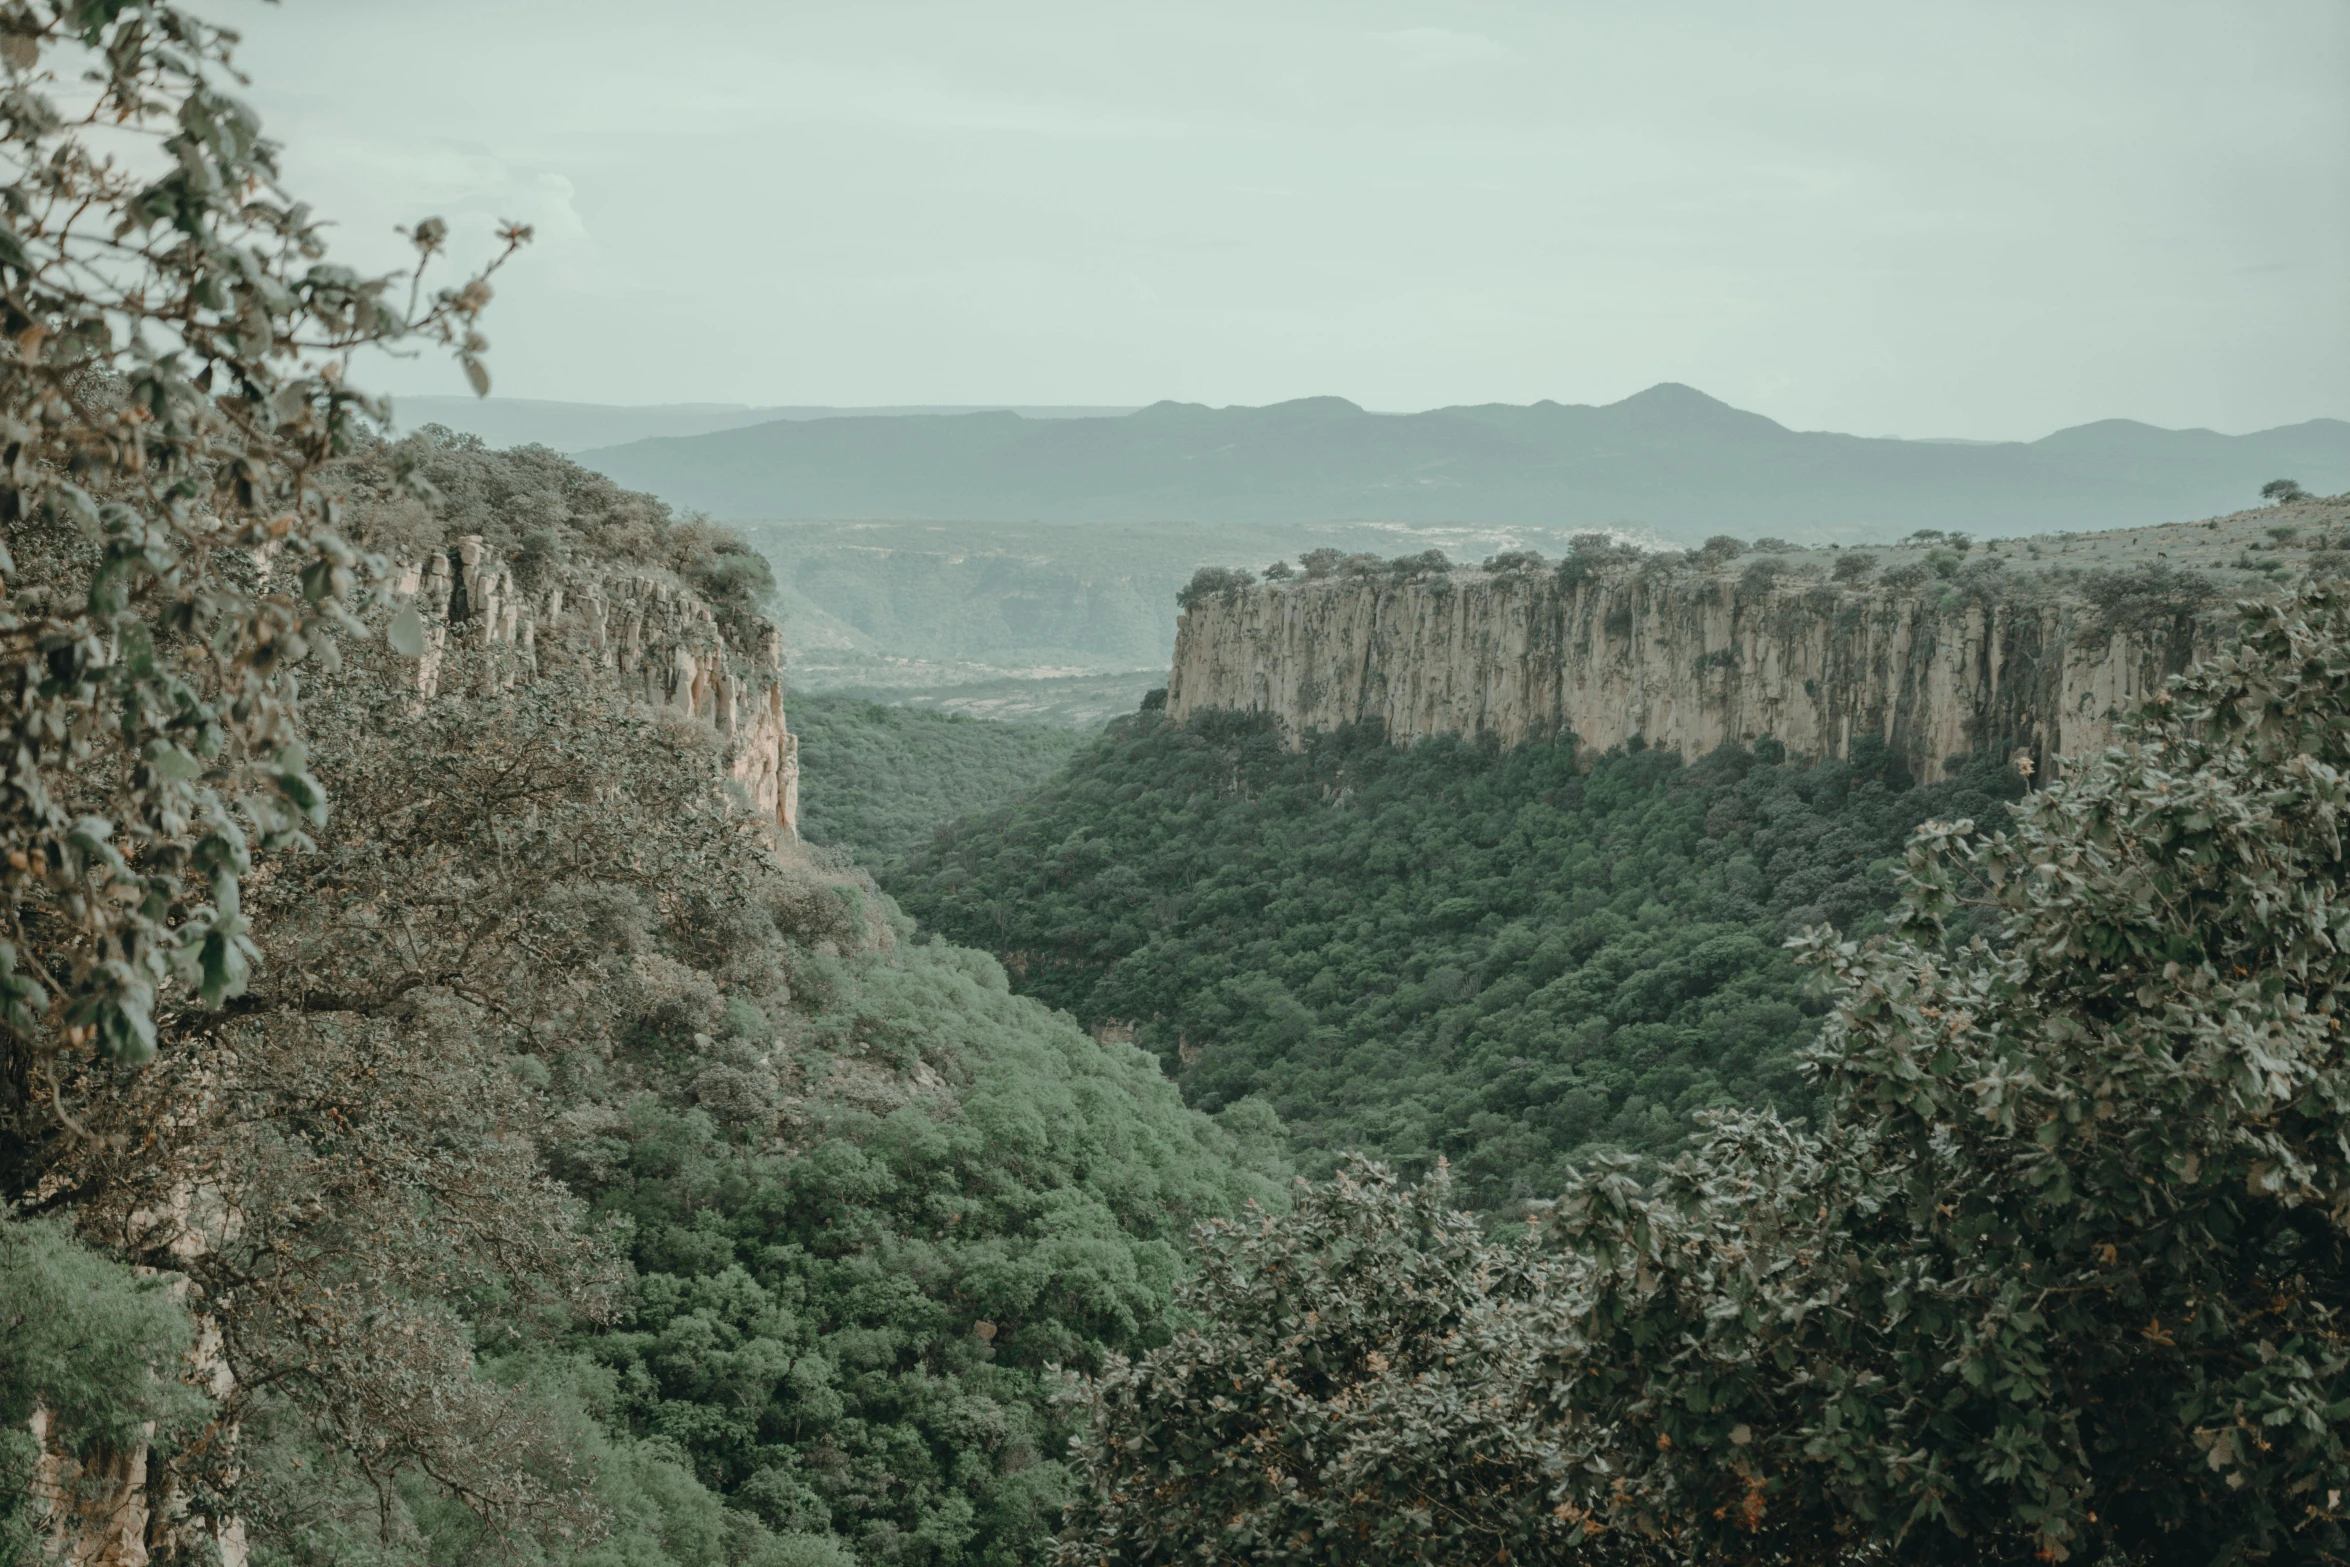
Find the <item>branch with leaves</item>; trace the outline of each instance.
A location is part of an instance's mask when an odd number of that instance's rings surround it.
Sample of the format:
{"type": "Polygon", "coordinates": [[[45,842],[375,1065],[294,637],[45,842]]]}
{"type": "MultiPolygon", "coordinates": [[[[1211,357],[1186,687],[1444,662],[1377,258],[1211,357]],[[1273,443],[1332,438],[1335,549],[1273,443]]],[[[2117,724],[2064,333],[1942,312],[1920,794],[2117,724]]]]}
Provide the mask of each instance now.
{"type": "Polygon", "coordinates": [[[336,667],[339,641],[368,635],[358,616],[379,593],[386,563],[349,543],[323,474],[382,430],[389,410],[350,382],[362,350],[450,352],[485,393],[480,324],[492,274],[530,235],[510,224],[487,268],[449,288],[428,281],[448,239],[440,219],[415,225],[412,269],[371,278],[330,262],[314,214],[281,187],[276,149],[233,89],[235,35],[170,4],[93,0],[9,0],[0,14],[0,331],[0,765],[0,1019],[6,1040],[5,1093],[19,1121],[55,1099],[58,1057],[76,1051],[136,1064],[154,1054],[157,999],[173,987],[214,1006],[240,993],[256,955],[240,892],[257,853],[299,842],[328,809],[301,739],[300,671],[336,667]]]}

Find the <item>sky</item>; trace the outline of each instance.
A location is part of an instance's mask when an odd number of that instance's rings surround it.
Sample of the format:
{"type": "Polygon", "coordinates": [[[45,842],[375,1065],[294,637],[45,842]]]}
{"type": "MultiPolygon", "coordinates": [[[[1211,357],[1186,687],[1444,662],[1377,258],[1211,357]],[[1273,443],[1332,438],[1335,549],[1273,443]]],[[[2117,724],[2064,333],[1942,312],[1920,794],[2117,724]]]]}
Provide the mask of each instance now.
{"type": "MultiPolygon", "coordinates": [[[[537,240],[501,277],[487,327],[498,394],[612,403],[1248,405],[1325,394],[1392,411],[1474,402],[1607,402],[1673,380],[1806,430],[2010,440],[2110,416],[2236,432],[2350,413],[2350,0],[1936,0],[1652,0],[1396,3],[1385,0],[821,0],[213,0],[206,12],[247,32],[239,58],[295,191],[338,222],[337,257],[373,267],[398,259],[394,224],[445,215],[461,260],[479,259],[501,217],[534,224],[537,240]]],[[[419,362],[376,366],[371,383],[399,394],[463,390],[453,367],[419,362]]]]}

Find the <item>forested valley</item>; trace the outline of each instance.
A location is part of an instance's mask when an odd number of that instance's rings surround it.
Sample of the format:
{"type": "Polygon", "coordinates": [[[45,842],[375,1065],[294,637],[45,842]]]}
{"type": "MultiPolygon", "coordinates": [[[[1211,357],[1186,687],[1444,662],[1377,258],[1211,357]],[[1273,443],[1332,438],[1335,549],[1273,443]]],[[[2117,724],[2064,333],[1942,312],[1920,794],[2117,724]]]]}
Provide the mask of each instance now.
{"type": "Polygon", "coordinates": [[[1883,750],[1805,761],[1764,740],[1704,756],[1283,733],[1255,717],[1145,707],[1089,741],[839,701],[787,718],[770,567],[741,537],[545,451],[397,427],[355,379],[378,351],[444,356],[485,393],[492,281],[533,236],[511,223],[468,274],[439,218],[405,227],[406,271],[341,267],[235,87],[235,36],[174,5],[31,3],[0,9],[0,220],[0,1567],[1166,1567],[1171,1564],[2350,1562],[2350,1084],[2339,1013],[2350,968],[2350,602],[2340,585],[2282,569],[2104,750],[2034,783],[1992,756],[1920,786],[1883,750]]]}
{"type": "Polygon", "coordinates": [[[1196,1105],[1217,1109],[1261,1098],[1293,1132],[1315,1170],[1355,1151],[1418,1173],[1447,1157],[1461,1198],[1495,1212],[1556,1189],[1576,1162],[1600,1147],[1665,1155],[1690,1136],[1696,1111],[1736,1104],[1805,1117],[1813,1103],[1796,1061],[1826,1005],[1784,948],[1801,928],[1829,923],[1858,937],[1882,927],[1902,846],[1918,822],[1940,816],[1997,828],[2024,781],[2002,762],[1979,758],[1936,786],[1914,786],[1879,746],[1847,762],[1795,763],[1769,742],[1692,761],[1653,751],[1584,756],[1570,739],[1507,748],[1441,739],[1392,748],[1373,725],[1314,737],[1294,751],[1263,717],[1212,713],[1181,727],[1148,710],[1114,724],[1045,788],[955,822],[892,874],[888,885],[925,925],[1003,956],[1024,991],[1154,1052],[1196,1105]]]}
{"type": "Polygon", "coordinates": [[[854,696],[800,693],[791,700],[789,722],[798,739],[802,773],[800,829],[809,840],[838,850],[876,872],[926,845],[942,823],[994,807],[1049,780],[1087,738],[1075,729],[1040,724],[981,721],[961,715],[882,704],[854,696]]]}

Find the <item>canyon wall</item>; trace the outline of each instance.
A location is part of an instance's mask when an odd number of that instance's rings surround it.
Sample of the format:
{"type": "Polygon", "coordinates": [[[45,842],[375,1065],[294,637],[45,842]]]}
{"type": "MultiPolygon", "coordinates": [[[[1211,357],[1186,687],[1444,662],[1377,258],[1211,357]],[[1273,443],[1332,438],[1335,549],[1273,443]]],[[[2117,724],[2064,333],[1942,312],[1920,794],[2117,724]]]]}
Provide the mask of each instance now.
{"type": "Polygon", "coordinates": [[[1600,750],[1638,740],[1694,758],[1723,744],[1773,738],[1801,756],[1845,757],[1861,736],[1878,735],[1922,782],[1941,777],[1949,759],[1980,749],[2029,753],[2044,777],[2058,761],[2108,744],[2122,715],[2150,698],[2192,657],[2198,632],[2190,615],[2132,629],[2109,628],[2053,590],[1993,597],[1841,586],[1788,573],[1772,578],[1652,566],[1610,568],[1570,582],[1549,571],[1457,572],[1404,580],[1382,573],[1267,584],[1208,597],[1181,616],[1166,705],[1175,720],[1213,709],[1271,713],[1295,743],[1310,732],[1376,719],[1397,742],[1430,735],[1491,736],[1505,744],[1569,734],[1600,750]]]}
{"type": "Polygon", "coordinates": [[[760,814],[794,837],[798,816],[798,742],[785,726],[781,634],[769,625],[756,651],[746,659],[728,648],[711,607],[672,578],[651,572],[582,574],[526,592],[478,536],[464,536],[452,550],[406,567],[397,586],[425,616],[425,649],[418,668],[419,689],[429,696],[440,689],[450,647],[465,642],[494,656],[477,661],[482,681],[506,685],[536,677],[544,642],[560,641],[566,656],[585,663],[626,693],[676,715],[708,722],[727,744],[729,770],[760,814]]]}

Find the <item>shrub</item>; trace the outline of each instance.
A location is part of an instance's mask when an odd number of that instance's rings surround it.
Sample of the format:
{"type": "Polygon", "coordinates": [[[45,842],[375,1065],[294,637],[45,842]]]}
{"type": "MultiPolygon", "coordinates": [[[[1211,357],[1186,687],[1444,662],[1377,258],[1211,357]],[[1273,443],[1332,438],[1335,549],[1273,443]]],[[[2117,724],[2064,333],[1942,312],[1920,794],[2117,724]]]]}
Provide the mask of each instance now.
{"type": "Polygon", "coordinates": [[[1547,564],[1540,553],[1532,550],[1512,550],[1502,552],[1487,558],[1483,563],[1482,569],[1489,573],[1517,575],[1538,572],[1547,564]]]}
{"type": "Polygon", "coordinates": [[[2261,487],[2260,496],[2272,504],[2289,504],[2306,499],[2308,494],[2295,480],[2279,478],[2268,482],[2261,487]]]}
{"type": "Polygon", "coordinates": [[[1389,573],[1398,581],[1416,580],[1449,574],[1454,567],[1442,549],[1431,549],[1416,554],[1399,556],[1386,563],[1389,573]]]}
{"type": "Polygon", "coordinates": [[[2079,590],[2095,609],[2099,623],[2108,630],[2150,629],[2196,613],[2215,597],[2218,589],[2202,574],[2157,563],[2126,570],[2091,571],[2081,579],[2079,590]]]}
{"type": "Polygon", "coordinates": [[[1746,552],[1746,544],[1732,536],[1718,535],[1708,539],[1696,553],[1697,559],[1706,565],[1716,566],[1725,564],[1746,552]]]}
{"type": "Polygon", "coordinates": [[[1832,579],[1838,582],[1854,582],[1864,578],[1874,571],[1877,563],[1874,556],[1861,552],[1847,552],[1837,558],[1831,570],[1832,579]]]}
{"type": "Polygon", "coordinates": [[[1569,553],[1558,565],[1556,577],[1561,586],[1571,588],[1611,565],[1638,562],[1644,553],[1635,546],[1616,543],[1612,537],[1604,533],[1591,532],[1572,535],[1569,541],[1569,553]]]}
{"type": "Polygon", "coordinates": [[[1230,602],[1255,581],[1253,574],[1244,569],[1204,566],[1197,569],[1187,585],[1176,594],[1179,608],[1187,612],[1216,597],[1230,602]]]}

